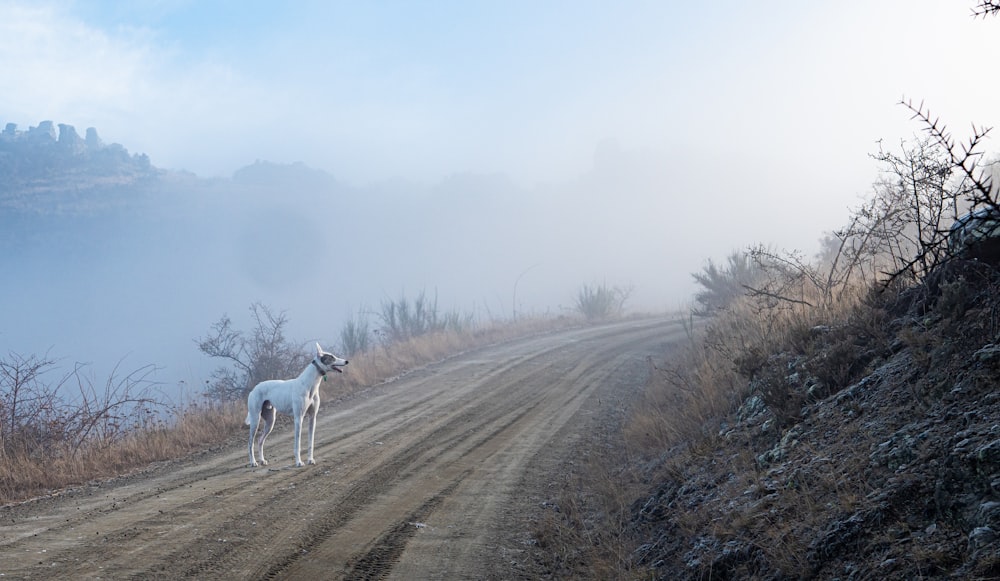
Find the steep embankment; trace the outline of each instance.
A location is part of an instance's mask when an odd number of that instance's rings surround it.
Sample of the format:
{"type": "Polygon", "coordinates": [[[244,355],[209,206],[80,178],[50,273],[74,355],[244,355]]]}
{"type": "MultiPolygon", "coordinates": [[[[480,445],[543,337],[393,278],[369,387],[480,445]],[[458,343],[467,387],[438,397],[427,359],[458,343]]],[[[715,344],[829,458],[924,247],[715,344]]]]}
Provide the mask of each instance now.
{"type": "Polygon", "coordinates": [[[665,579],[821,578],[834,579],[1000,578],[1000,370],[1000,271],[978,262],[958,260],[931,276],[925,284],[898,294],[886,292],[858,308],[846,326],[810,328],[794,348],[744,364],[752,370],[751,395],[709,441],[669,451],[651,473],[653,488],[630,507],[628,529],[635,548],[629,558],[633,572],[665,579]]]}

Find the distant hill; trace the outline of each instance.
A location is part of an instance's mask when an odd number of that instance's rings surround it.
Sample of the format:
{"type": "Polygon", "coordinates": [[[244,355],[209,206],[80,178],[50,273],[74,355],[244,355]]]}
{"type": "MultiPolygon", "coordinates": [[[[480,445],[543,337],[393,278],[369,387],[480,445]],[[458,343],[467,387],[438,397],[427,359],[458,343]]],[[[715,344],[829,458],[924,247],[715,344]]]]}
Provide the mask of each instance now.
{"type": "Polygon", "coordinates": [[[36,214],[68,214],[91,213],[117,207],[132,206],[147,194],[165,194],[171,197],[182,191],[230,189],[234,187],[238,190],[272,189],[286,191],[329,191],[345,187],[327,172],[309,167],[301,162],[282,164],[259,160],[236,171],[231,180],[202,179],[188,172],[167,170],[155,167],[146,154],[131,154],[122,144],[102,142],[95,127],[87,128],[82,138],[72,125],[42,121],[39,125],[22,131],[15,123],[7,123],[0,135],[0,211],[36,214]]]}
{"type": "Polygon", "coordinates": [[[154,180],[164,172],[155,168],[146,154],[130,154],[126,148],[117,143],[106,144],[99,138],[96,128],[88,128],[82,138],[71,125],[43,121],[36,127],[30,127],[25,131],[19,130],[15,123],[7,123],[0,135],[0,208],[36,212],[41,208],[62,207],[73,203],[91,206],[96,200],[91,199],[84,202],[79,196],[98,190],[104,192],[118,190],[154,180]]]}
{"type": "Polygon", "coordinates": [[[318,190],[331,189],[338,186],[336,179],[328,173],[322,170],[312,168],[301,162],[289,164],[280,164],[267,161],[257,160],[252,164],[237,170],[233,175],[234,183],[241,185],[272,187],[301,187],[318,190]]]}

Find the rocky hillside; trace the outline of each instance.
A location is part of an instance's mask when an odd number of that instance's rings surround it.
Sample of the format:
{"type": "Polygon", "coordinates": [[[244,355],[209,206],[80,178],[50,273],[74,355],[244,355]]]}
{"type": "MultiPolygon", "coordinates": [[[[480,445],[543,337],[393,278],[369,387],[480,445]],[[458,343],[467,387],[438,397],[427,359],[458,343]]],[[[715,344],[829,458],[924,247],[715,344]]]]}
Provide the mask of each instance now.
{"type": "Polygon", "coordinates": [[[902,291],[884,291],[863,302],[843,325],[806,327],[783,351],[741,359],[741,372],[750,377],[746,399],[709,437],[668,450],[644,472],[648,490],[628,508],[624,532],[631,547],[628,569],[638,578],[679,579],[925,579],[930,578],[999,579],[1000,571],[1000,271],[982,262],[955,260],[930,275],[924,284],[902,291]]]}
{"type": "Polygon", "coordinates": [[[146,154],[130,154],[120,143],[104,144],[95,128],[88,128],[81,138],[72,125],[58,124],[58,131],[52,121],[44,121],[22,132],[15,123],[7,123],[0,135],[0,207],[11,210],[37,212],[42,208],[103,207],[108,203],[108,193],[136,188],[154,180],[164,173],[152,166],[146,154]],[[100,192],[101,196],[95,197],[94,192],[100,192]]]}

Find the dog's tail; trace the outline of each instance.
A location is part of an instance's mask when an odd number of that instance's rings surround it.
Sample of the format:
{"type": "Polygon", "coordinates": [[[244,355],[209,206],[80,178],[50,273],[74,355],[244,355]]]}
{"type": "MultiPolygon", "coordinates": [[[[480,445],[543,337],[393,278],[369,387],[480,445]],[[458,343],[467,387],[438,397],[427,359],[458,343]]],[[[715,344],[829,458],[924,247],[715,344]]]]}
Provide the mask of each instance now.
{"type": "Polygon", "coordinates": [[[260,404],[257,398],[257,394],[253,389],[247,396],[247,404],[248,412],[244,422],[246,426],[252,425],[252,416],[255,412],[259,415],[260,411],[260,404]]]}
{"type": "MultiPolygon", "coordinates": [[[[254,407],[252,404],[254,399],[248,395],[248,399],[247,403],[248,407],[248,412],[245,421],[245,425],[251,425],[252,419],[252,415],[254,407]]],[[[259,408],[258,411],[259,414],[259,408]]]]}

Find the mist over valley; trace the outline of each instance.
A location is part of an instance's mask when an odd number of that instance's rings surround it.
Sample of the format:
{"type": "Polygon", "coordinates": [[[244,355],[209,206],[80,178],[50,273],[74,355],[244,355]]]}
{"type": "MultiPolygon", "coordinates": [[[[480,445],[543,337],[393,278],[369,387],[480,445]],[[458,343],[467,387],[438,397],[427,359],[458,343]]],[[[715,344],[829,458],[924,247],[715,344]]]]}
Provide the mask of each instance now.
{"type": "Polygon", "coordinates": [[[685,241],[698,237],[697,224],[669,219],[688,212],[687,196],[668,187],[666,169],[625,153],[614,142],[602,143],[595,153],[593,170],[572,182],[524,187],[502,174],[456,174],[431,185],[396,179],[357,187],[302,163],[283,164],[259,160],[236,171],[231,178],[200,178],[188,172],[164,170],[117,144],[118,163],[99,165],[84,150],[68,151],[53,134],[49,148],[6,147],[6,172],[0,197],[6,287],[0,313],[0,352],[47,353],[65,363],[86,362],[99,381],[117,365],[124,371],[151,363],[161,368],[155,378],[168,387],[180,383],[200,385],[212,363],[199,352],[195,341],[223,314],[246,325],[251,304],[257,302],[288,314],[290,338],[337,346],[341,324],[360,312],[377,328],[379,303],[424,293],[435,298],[441,311],[458,311],[484,321],[523,316],[572,314],[574,297],[583,284],[605,284],[631,288],[629,310],[662,311],[679,307],[691,292],[687,273],[697,268],[704,258],[687,250],[685,241]],[[55,154],[42,165],[37,158],[55,154]],[[76,162],[53,163],[65,157],[76,162]]]}

